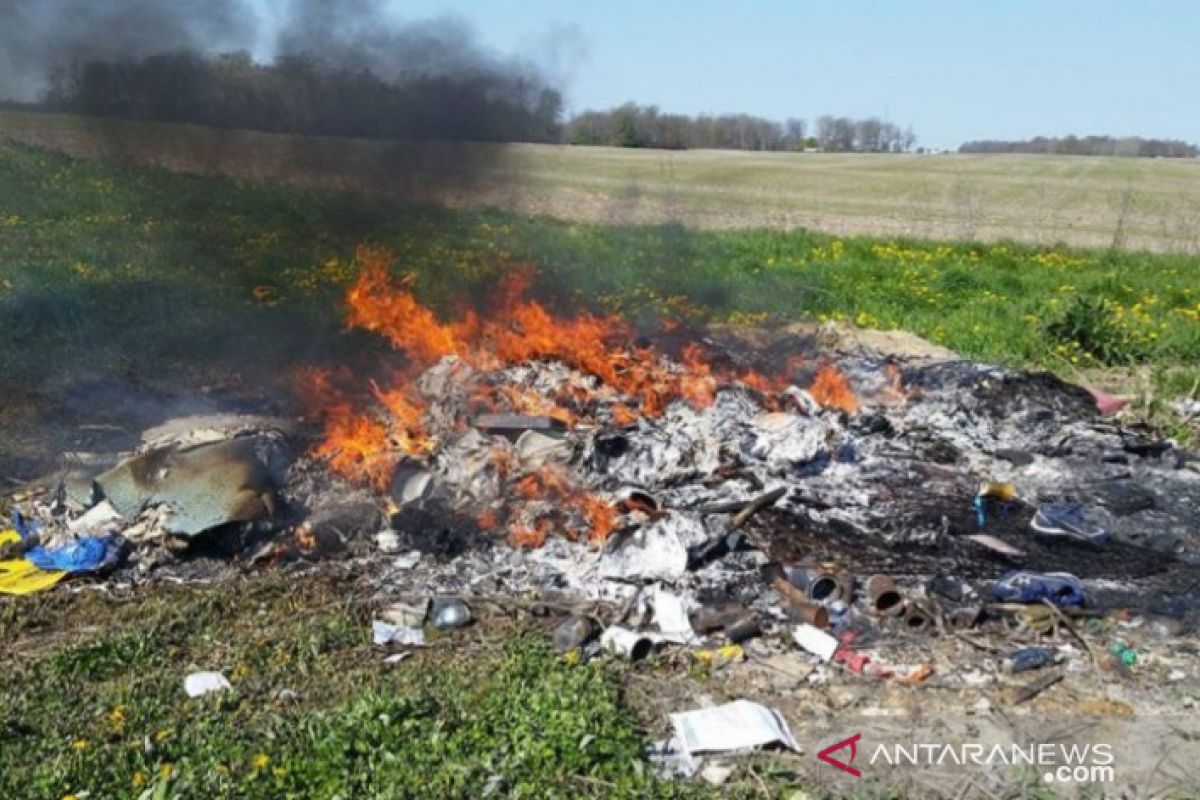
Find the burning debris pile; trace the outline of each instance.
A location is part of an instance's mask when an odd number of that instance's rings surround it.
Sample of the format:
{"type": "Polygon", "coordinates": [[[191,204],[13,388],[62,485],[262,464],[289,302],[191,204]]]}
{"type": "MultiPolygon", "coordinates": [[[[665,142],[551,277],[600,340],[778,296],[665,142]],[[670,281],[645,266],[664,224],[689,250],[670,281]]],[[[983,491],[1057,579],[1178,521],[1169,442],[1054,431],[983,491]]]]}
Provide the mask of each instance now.
{"type": "Polygon", "coordinates": [[[577,556],[575,588],[595,596],[608,580],[683,582],[715,563],[743,559],[846,563],[855,570],[987,578],[999,565],[1033,563],[1044,569],[1070,568],[1088,578],[1144,579],[1195,561],[1200,483],[1192,457],[1165,442],[1102,420],[1089,393],[1048,376],[1017,374],[953,359],[908,359],[824,341],[822,331],[784,333],[765,344],[668,330],[651,343],[618,318],[582,314],[561,318],[525,295],[531,275],[517,271],[505,279],[483,313],[471,309],[446,322],[416,299],[410,276],[393,278],[387,252],[361,251],[362,274],[347,296],[347,324],[381,336],[398,352],[371,381],[328,370],[303,375],[303,396],[319,412],[324,430],[305,456],[294,458],[304,437],[284,421],[240,416],[187,418],[148,432],[132,457],[93,453],[91,470],[75,467],[16,506],[19,532],[42,527],[52,540],[90,532],[180,542],[217,532],[230,556],[251,545],[279,551],[279,530],[310,552],[331,526],[342,541],[377,532],[389,518],[395,529],[381,541],[405,541],[446,553],[429,531],[441,530],[450,540],[558,552],[569,543],[577,556]],[[1112,542],[1098,551],[1031,536],[1028,526],[1037,506],[1066,502],[1088,507],[1112,542]]]}
{"type": "Polygon", "coordinates": [[[448,525],[468,527],[517,547],[541,548],[552,537],[591,544],[604,575],[674,580],[713,555],[759,512],[778,535],[755,543],[789,558],[839,557],[838,547],[854,549],[856,557],[894,570],[898,551],[915,558],[907,571],[949,566],[982,577],[989,563],[1035,558],[1043,564],[1085,566],[1094,559],[1030,537],[1027,526],[1036,503],[1075,502],[1098,506],[1120,547],[1140,548],[1117,559],[1096,558],[1096,570],[1159,571],[1177,557],[1190,558],[1199,541],[1192,517],[1199,483],[1186,453],[1098,419],[1090,394],[1045,375],[1015,375],[958,360],[905,366],[877,354],[824,352],[815,341],[794,336],[748,354],[743,346],[688,339],[675,358],[642,340],[622,320],[584,315],[561,319],[523,295],[528,276],[517,274],[506,281],[486,315],[465,311],[456,322],[443,322],[415,299],[409,278],[391,279],[385,253],[363,252],[364,273],[348,296],[348,323],[384,336],[404,359],[390,381],[357,396],[323,372],[311,376],[311,394],[325,409],[325,435],[314,454],[344,478],[389,495],[400,526],[413,510],[423,526],[435,507],[448,525]],[[990,482],[1014,487],[997,497],[978,489],[990,482]]]}

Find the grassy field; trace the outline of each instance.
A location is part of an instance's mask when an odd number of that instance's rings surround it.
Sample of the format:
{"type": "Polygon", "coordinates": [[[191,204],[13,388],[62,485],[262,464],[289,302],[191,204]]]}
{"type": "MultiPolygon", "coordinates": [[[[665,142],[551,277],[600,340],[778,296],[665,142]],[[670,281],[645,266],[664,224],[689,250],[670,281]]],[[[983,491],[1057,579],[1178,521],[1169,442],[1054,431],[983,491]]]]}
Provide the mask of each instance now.
{"type": "Polygon", "coordinates": [[[1192,160],[1029,156],[798,154],[709,151],[677,152],[539,145],[463,147],[455,158],[473,165],[471,180],[445,183],[427,172],[429,150],[384,142],[310,138],[6,111],[0,113],[0,137],[80,155],[97,155],[196,174],[219,174],[312,187],[367,190],[439,201],[460,208],[498,208],[571,220],[618,225],[675,223],[704,228],[809,228],[834,234],[991,241],[1008,239],[1041,245],[1111,246],[1177,253],[1200,253],[1200,162],[1192,160]]]}
{"type": "MultiPolygon", "coordinates": [[[[621,692],[621,667],[584,664],[553,655],[538,629],[491,617],[473,628],[430,639],[430,646],[399,665],[389,665],[370,643],[370,609],[355,599],[365,588],[348,578],[275,573],[257,578],[234,578],[211,586],[174,587],[118,599],[99,592],[76,596],[61,593],[0,605],[0,636],[9,646],[0,655],[0,798],[85,798],[341,798],[522,797],[716,797],[706,786],[659,782],[642,763],[645,734],[621,692]],[[234,687],[229,693],[189,699],[183,689],[186,674],[200,669],[223,671],[234,687]]],[[[719,796],[750,796],[737,789],[719,796]]]]}
{"type": "MultiPolygon", "coordinates": [[[[340,298],[355,274],[354,249],[363,242],[391,247],[425,299],[444,311],[465,297],[485,304],[499,274],[521,263],[537,267],[536,291],[554,308],[610,310],[646,322],[663,317],[770,324],[805,318],[845,319],[864,327],[906,328],[977,358],[1063,370],[1099,368],[1149,371],[1158,392],[1178,395],[1191,387],[1200,358],[1200,258],[1189,255],[821,234],[798,230],[697,230],[674,224],[609,226],[494,210],[442,210],[389,197],[217,177],[74,158],[21,145],[0,148],[0,477],[32,477],[5,465],[56,461],[60,450],[44,434],[62,390],[100,379],[197,393],[236,376],[281,405],[288,403],[287,378],[297,366],[371,351],[374,338],[342,332],[340,298]]],[[[458,644],[389,669],[368,646],[368,610],[348,600],[356,591],[330,577],[281,574],[243,582],[115,595],[85,592],[0,600],[0,797],[129,797],[232,797],[379,796],[482,795],[494,775],[524,776],[524,783],[495,786],[498,796],[676,796],[696,788],[655,782],[636,758],[646,739],[619,675],[562,661],[547,653],[542,635],[509,626],[464,659],[458,644]],[[226,669],[235,691],[196,702],[182,696],[181,681],[193,669],[226,669]]],[[[788,782],[742,776],[735,790],[779,795],[788,782]]],[[[596,151],[587,157],[642,158],[647,155],[596,151]]],[[[1119,168],[1158,169],[1158,165],[1121,162],[1119,168]]]]}

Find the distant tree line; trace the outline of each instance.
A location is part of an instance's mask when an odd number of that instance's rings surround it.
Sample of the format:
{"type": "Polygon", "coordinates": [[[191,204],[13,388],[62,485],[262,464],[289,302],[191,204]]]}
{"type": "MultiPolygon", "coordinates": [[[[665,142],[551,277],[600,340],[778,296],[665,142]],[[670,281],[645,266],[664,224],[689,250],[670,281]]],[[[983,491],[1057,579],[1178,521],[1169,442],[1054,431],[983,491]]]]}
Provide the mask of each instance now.
{"type": "Polygon", "coordinates": [[[561,138],[562,95],[532,74],[509,71],[466,70],[456,73],[399,75],[385,79],[366,68],[324,63],[304,54],[283,56],[271,64],[257,63],[244,52],[210,56],[192,52],[174,52],[135,60],[87,61],[55,74],[42,106],[56,111],[277,132],[381,138],[551,142],[561,138]]]}
{"type": "Polygon", "coordinates": [[[1136,137],[1086,136],[1081,137],[1071,135],[1064,137],[1038,137],[1028,140],[984,140],[967,142],[960,146],[959,153],[1019,153],[1108,156],[1192,158],[1200,154],[1200,148],[1193,144],[1177,140],[1147,139],[1136,137]]]}
{"type": "Polygon", "coordinates": [[[661,112],[657,107],[628,103],[606,111],[584,111],[567,120],[564,139],[570,144],[677,149],[701,148],[755,150],[799,150],[819,148],[828,151],[851,152],[908,152],[915,146],[916,137],[911,128],[903,129],[874,117],[863,119],[827,116],[819,117],[810,131],[807,121],[798,117],[780,122],[746,114],[699,115],[693,116],[661,112]]]}

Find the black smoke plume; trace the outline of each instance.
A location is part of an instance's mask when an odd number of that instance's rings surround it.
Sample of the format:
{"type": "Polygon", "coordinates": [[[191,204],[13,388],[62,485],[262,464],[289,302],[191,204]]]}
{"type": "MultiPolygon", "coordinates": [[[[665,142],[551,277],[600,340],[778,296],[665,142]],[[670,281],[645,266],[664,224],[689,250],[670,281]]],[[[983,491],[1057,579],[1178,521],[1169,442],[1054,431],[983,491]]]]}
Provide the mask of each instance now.
{"type": "Polygon", "coordinates": [[[10,100],[32,100],[50,110],[151,121],[177,122],[274,132],[389,139],[460,141],[548,141],[557,137],[562,95],[530,63],[498,56],[482,46],[466,23],[452,19],[394,23],[378,0],[297,0],[285,6],[282,19],[268,32],[250,6],[235,0],[5,0],[0,8],[0,93],[10,100]],[[249,47],[274,51],[270,58],[255,59],[249,47]]]}

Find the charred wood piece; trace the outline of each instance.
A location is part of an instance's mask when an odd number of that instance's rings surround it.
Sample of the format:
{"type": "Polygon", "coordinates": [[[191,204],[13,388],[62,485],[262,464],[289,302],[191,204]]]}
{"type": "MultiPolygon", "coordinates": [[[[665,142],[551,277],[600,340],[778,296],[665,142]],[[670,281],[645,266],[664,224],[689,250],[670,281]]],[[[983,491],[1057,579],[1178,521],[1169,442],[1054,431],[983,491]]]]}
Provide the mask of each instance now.
{"type": "Polygon", "coordinates": [[[756,498],[734,516],[730,523],[730,530],[736,530],[746,524],[751,518],[783,497],[787,492],[787,487],[779,487],[756,498]]]}

